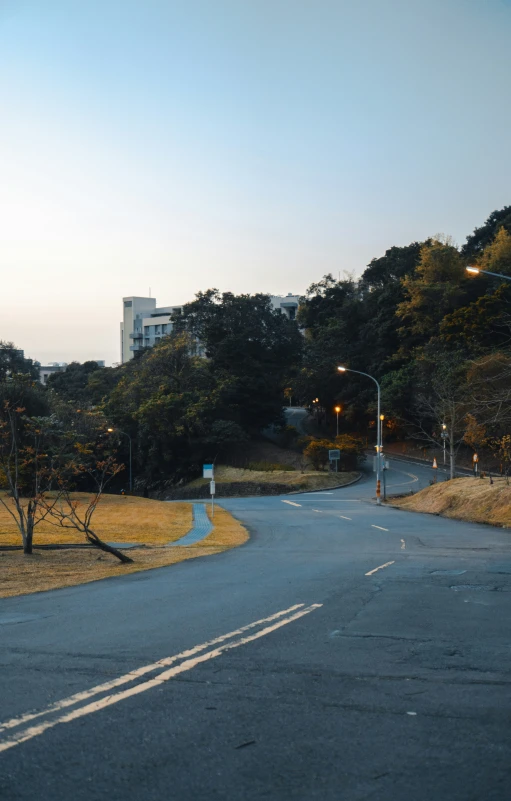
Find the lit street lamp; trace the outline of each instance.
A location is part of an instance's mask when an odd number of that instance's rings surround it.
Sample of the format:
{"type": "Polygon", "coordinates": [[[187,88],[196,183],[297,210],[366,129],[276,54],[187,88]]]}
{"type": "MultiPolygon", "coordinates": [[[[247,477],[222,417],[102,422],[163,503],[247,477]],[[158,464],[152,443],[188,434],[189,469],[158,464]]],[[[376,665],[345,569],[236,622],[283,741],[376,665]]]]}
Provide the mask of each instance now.
{"type": "MultiPolygon", "coordinates": [[[[118,429],[117,432],[118,433],[128,437],[129,443],[129,489],[131,494],[133,488],[132,477],[132,441],[131,436],[127,433],[118,429]]],[[[113,433],[116,430],[112,428],[108,428],[107,430],[109,433],[113,433]]]]}
{"type": "Polygon", "coordinates": [[[338,438],[339,434],[339,413],[341,412],[341,408],[340,406],[336,406],[335,405],[334,410],[336,413],[336,435],[338,438]]]}
{"type": "Polygon", "coordinates": [[[442,432],[441,436],[443,440],[443,461],[444,467],[446,464],[446,443],[447,433],[446,428],[447,430],[447,426],[444,422],[442,425],[442,432]]]}
{"type": "Polygon", "coordinates": [[[511,276],[507,276],[502,274],[500,274],[470,266],[466,266],[466,271],[473,274],[477,274],[481,273],[489,275],[500,278],[506,280],[511,281],[511,276]]]}
{"type": "Polygon", "coordinates": [[[381,480],[380,476],[381,472],[381,441],[380,434],[381,412],[381,390],[379,382],[372,376],[364,372],[350,369],[342,366],[338,366],[338,371],[343,372],[353,372],[367,377],[374,381],[377,387],[377,418],[376,422],[377,442],[376,448],[377,452],[376,471],[377,475],[376,486],[376,497],[377,505],[381,504],[380,494],[381,490],[381,480]]]}

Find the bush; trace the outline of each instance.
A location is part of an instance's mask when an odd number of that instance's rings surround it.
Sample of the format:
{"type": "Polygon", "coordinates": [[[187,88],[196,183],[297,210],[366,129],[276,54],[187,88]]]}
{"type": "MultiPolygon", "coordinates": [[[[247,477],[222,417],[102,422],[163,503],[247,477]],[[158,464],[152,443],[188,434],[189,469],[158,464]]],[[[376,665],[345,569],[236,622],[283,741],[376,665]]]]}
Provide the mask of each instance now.
{"type": "Polygon", "coordinates": [[[329,459],[328,451],[332,449],[340,449],[340,455],[339,464],[338,466],[340,470],[350,470],[355,469],[360,462],[365,458],[363,441],[356,437],[344,434],[335,438],[334,442],[310,438],[305,438],[307,443],[303,453],[306,458],[310,461],[316,470],[320,470],[325,469],[329,459]]]}
{"type": "Polygon", "coordinates": [[[328,462],[328,451],[336,446],[328,440],[311,439],[304,450],[304,456],[312,463],[313,467],[317,470],[325,469],[328,462]]]}

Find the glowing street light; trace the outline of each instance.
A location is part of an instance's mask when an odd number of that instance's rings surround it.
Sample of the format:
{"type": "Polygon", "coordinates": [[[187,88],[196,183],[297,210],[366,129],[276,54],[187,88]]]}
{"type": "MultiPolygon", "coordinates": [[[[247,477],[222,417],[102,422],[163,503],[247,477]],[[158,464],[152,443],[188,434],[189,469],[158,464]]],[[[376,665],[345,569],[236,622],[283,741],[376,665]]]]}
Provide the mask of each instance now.
{"type": "Polygon", "coordinates": [[[334,407],[334,411],[336,412],[336,419],[337,417],[336,424],[336,435],[339,436],[339,414],[341,411],[342,407],[338,405],[334,407]]]}
{"type": "Polygon", "coordinates": [[[467,266],[466,271],[472,274],[479,274],[481,273],[489,275],[509,281],[511,281],[511,276],[507,276],[502,274],[496,273],[471,266],[467,266]]]}
{"type": "Polygon", "coordinates": [[[339,372],[353,372],[367,377],[374,381],[377,387],[377,418],[376,422],[377,442],[376,448],[377,452],[376,471],[377,475],[376,486],[376,497],[377,505],[381,505],[381,500],[380,496],[381,490],[381,445],[381,434],[380,430],[381,420],[381,390],[379,382],[372,376],[364,372],[355,370],[342,366],[338,366],[337,368],[339,372]]]}

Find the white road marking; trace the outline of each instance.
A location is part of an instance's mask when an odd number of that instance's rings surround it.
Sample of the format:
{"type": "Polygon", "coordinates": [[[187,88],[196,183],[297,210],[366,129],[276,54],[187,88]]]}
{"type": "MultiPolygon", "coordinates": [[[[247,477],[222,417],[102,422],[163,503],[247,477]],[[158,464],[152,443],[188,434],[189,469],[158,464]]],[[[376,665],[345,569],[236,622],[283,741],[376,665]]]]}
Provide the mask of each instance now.
{"type": "Polygon", "coordinates": [[[381,527],[382,526],[376,526],[378,525],[371,524],[373,528],[379,529],[385,531],[389,531],[389,529],[381,527]]]}
{"type": "MultiPolygon", "coordinates": [[[[369,572],[365,573],[365,576],[370,576],[377,572],[378,571],[391,565],[395,563],[395,560],[393,560],[377,567],[369,572]]],[[[0,749],[1,751],[1,747],[0,745],[0,749]]]]}
{"type": "MultiPolygon", "coordinates": [[[[105,697],[60,716],[25,729],[11,736],[0,741],[0,752],[4,751],[43,734],[47,730],[61,723],[67,723],[115,704],[130,697],[138,695],[154,687],[161,685],[175,676],[192,669],[202,663],[218,657],[224,652],[241,646],[258,639],[320,608],[323,604],[312,604],[311,606],[303,608],[288,617],[278,620],[271,625],[251,635],[224,644],[199,656],[187,660],[161,673],[156,677],[128,689],[105,697]]],[[[189,654],[208,646],[205,644],[192,649],[189,654]]],[[[286,613],[281,612],[271,617],[276,618],[286,613]]],[[[225,635],[215,641],[217,642],[231,635],[225,635]]],[[[176,660],[178,656],[168,658],[172,661],[176,660]]],[[[146,666],[146,670],[153,669],[153,666],[146,666]]],[[[254,623],[243,629],[258,625],[254,623]]]]}
{"type": "Polygon", "coordinates": [[[175,655],[134,670],[117,678],[76,694],[50,705],[42,711],[34,713],[28,713],[22,716],[0,723],[0,732],[24,724],[44,715],[52,713],[86,700],[94,696],[135,680],[146,674],[170,665],[179,660],[193,656],[201,651],[240,635],[259,625],[273,621],[302,608],[305,604],[298,604],[270,616],[259,620],[175,655]]]}
{"type": "Polygon", "coordinates": [[[417,713],[413,711],[407,711],[407,713],[406,714],[410,716],[417,716],[417,713]]]}
{"type": "Polygon", "coordinates": [[[405,550],[406,548],[406,544],[404,539],[401,539],[401,550],[405,550]]]}
{"type": "Polygon", "coordinates": [[[395,468],[392,468],[393,472],[401,473],[411,478],[413,481],[407,481],[398,483],[388,484],[386,488],[402,486],[419,481],[419,477],[414,474],[405,472],[406,471],[395,470],[395,468]]]}
{"type": "Polygon", "coordinates": [[[292,501],[286,500],[282,500],[283,504],[284,503],[298,507],[302,506],[301,505],[301,504],[296,503],[292,501]]]}
{"type": "Polygon", "coordinates": [[[311,510],[318,513],[321,513],[321,510],[315,509],[311,510]]]}
{"type": "Polygon", "coordinates": [[[352,520],[352,518],[346,516],[340,515],[339,517],[343,519],[350,520],[352,520]]]}

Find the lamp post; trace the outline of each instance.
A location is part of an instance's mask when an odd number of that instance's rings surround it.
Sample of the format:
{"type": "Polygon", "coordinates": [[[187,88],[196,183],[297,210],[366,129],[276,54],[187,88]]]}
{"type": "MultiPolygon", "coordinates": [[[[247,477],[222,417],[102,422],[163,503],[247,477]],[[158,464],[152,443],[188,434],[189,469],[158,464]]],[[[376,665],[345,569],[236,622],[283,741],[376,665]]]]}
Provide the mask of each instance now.
{"type": "Polygon", "coordinates": [[[340,406],[336,406],[335,405],[334,410],[336,413],[336,435],[338,438],[339,434],[339,413],[341,412],[341,408],[340,406]]]}
{"type": "Polygon", "coordinates": [[[444,467],[446,464],[446,445],[447,431],[446,433],[447,426],[444,422],[442,425],[442,436],[441,434],[443,441],[443,461],[444,467]]]}
{"type": "Polygon", "coordinates": [[[355,370],[342,366],[338,366],[338,371],[343,372],[353,372],[367,377],[374,381],[377,387],[377,417],[376,421],[377,443],[376,447],[377,451],[376,471],[377,475],[376,486],[376,497],[377,505],[381,505],[381,500],[380,496],[381,492],[381,441],[380,437],[381,409],[381,390],[379,382],[372,376],[364,372],[355,370]]]}
{"type": "MultiPolygon", "coordinates": [[[[126,432],[119,430],[116,431],[121,434],[127,437],[129,441],[129,489],[131,494],[133,488],[132,477],[132,440],[130,435],[126,432]]],[[[106,429],[109,433],[113,433],[116,429],[110,428],[106,429]]]]}
{"type": "Polygon", "coordinates": [[[507,276],[502,274],[500,274],[470,266],[466,266],[466,271],[473,274],[477,274],[481,273],[489,275],[500,278],[506,280],[511,281],[511,276],[507,276]]]}

